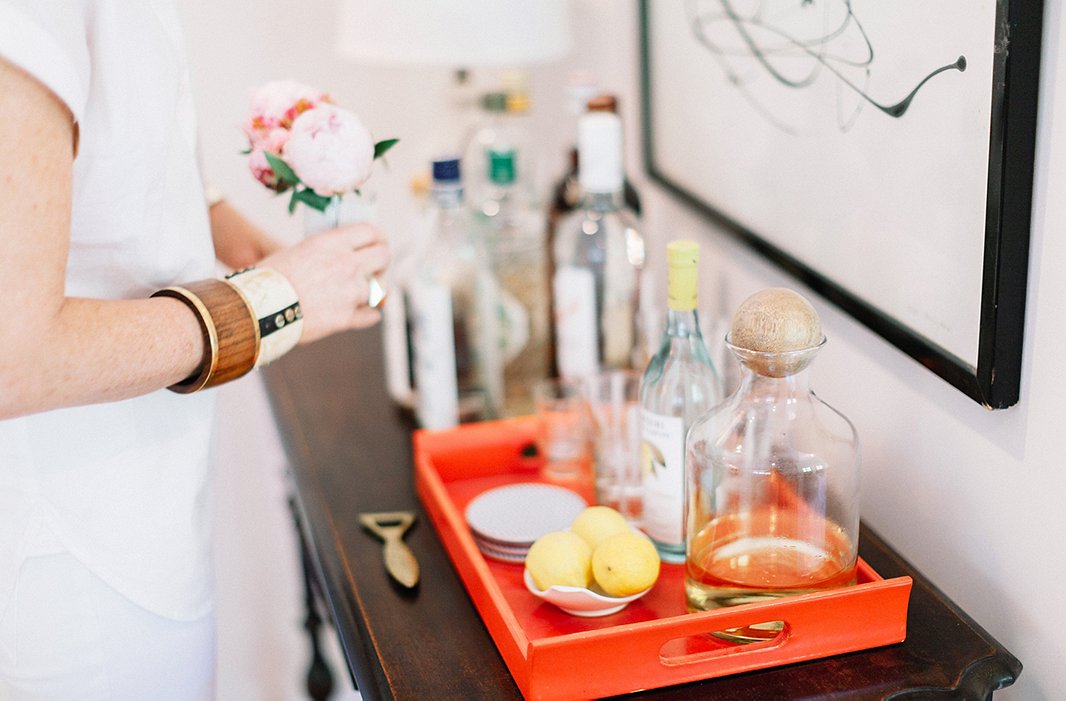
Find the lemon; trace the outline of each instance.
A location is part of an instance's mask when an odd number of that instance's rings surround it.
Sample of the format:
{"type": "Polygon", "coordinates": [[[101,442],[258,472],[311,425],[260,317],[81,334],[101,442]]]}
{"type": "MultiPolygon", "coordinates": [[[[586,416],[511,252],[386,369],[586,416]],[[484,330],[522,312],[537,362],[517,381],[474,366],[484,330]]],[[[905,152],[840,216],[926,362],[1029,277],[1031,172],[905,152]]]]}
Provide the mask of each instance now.
{"type": "Polygon", "coordinates": [[[617,534],[631,532],[631,528],[625,518],[616,510],[606,506],[598,505],[586,508],[575,518],[570,527],[570,531],[581,537],[590,547],[594,551],[598,545],[606,539],[617,534]]]}
{"type": "Polygon", "coordinates": [[[595,581],[606,594],[617,597],[629,596],[644,591],[653,585],[658,577],[660,569],[660,558],[652,542],[643,535],[631,531],[609,537],[594,550],[592,557],[592,568],[595,581]]]}
{"type": "Polygon", "coordinates": [[[583,539],[571,532],[555,531],[543,535],[534,542],[527,553],[525,561],[526,568],[537,587],[542,590],[554,585],[587,587],[591,580],[591,549],[583,539]]]}

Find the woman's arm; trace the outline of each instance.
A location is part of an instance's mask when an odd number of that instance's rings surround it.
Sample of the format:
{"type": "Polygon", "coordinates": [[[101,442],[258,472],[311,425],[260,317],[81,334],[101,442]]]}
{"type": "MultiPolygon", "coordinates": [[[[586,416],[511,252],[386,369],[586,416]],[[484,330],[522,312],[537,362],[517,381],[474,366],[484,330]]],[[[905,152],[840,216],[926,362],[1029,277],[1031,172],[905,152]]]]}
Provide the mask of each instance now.
{"type": "MultiPolygon", "coordinates": [[[[193,375],[203,358],[203,343],[198,319],[184,303],[174,299],[104,300],[65,297],[65,276],[71,226],[71,192],[74,134],[71,112],[45,87],[20,69],[0,59],[0,114],[5,115],[5,128],[0,131],[0,282],[0,297],[5,303],[0,329],[0,419],[51,409],[128,398],[166,387],[193,375]]],[[[388,249],[377,230],[364,224],[313,235],[293,247],[272,251],[259,265],[274,268],[289,279],[299,296],[304,315],[302,344],[338,331],[369,326],[381,318],[378,311],[367,307],[368,275],[381,272],[389,263],[388,249]]]]}
{"type": "Polygon", "coordinates": [[[281,249],[281,245],[245,217],[224,199],[210,207],[210,221],[216,257],[223,263],[234,270],[239,270],[256,264],[264,257],[281,249]]]}
{"type": "Polygon", "coordinates": [[[0,297],[7,311],[0,326],[0,419],[57,407],[123,399],[175,383],[195,372],[204,351],[197,318],[180,302],[172,299],[115,301],[69,298],[64,297],[66,259],[69,247],[74,133],[71,112],[46,88],[20,69],[0,58],[0,112],[8,123],[0,133],[0,297]]]}

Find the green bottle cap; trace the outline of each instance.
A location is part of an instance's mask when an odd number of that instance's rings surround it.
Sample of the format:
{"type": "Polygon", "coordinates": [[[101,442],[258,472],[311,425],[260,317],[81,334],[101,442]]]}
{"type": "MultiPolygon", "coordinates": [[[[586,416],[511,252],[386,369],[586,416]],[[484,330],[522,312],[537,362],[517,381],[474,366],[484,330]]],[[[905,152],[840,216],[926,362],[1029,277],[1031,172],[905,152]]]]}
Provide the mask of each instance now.
{"type": "Polygon", "coordinates": [[[697,291],[699,246],[696,242],[685,240],[679,240],[668,243],[667,248],[668,283],[668,308],[675,311],[691,311],[697,307],[697,291]]]}
{"type": "Polygon", "coordinates": [[[516,153],[514,149],[506,150],[489,150],[489,178],[491,182],[497,185],[509,185],[514,183],[516,178],[516,169],[515,165],[516,153]]]}

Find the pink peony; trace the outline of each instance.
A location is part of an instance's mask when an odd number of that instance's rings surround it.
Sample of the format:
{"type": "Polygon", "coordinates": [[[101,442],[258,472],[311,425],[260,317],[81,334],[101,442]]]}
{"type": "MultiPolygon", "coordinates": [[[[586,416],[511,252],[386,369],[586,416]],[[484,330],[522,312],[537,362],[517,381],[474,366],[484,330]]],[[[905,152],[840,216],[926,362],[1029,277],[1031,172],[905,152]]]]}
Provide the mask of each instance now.
{"type": "Polygon", "coordinates": [[[263,147],[261,142],[278,129],[287,130],[300,113],[324,103],[332,102],[332,98],[328,94],[294,81],[271,81],[251,93],[249,117],[243,128],[251,143],[253,149],[263,147]]]}
{"type": "Polygon", "coordinates": [[[370,133],[353,113],[330,104],[321,104],[300,114],[292,124],[289,138],[283,149],[285,160],[304,184],[319,195],[328,197],[357,190],[369,177],[374,158],[374,144],[370,133]]]}

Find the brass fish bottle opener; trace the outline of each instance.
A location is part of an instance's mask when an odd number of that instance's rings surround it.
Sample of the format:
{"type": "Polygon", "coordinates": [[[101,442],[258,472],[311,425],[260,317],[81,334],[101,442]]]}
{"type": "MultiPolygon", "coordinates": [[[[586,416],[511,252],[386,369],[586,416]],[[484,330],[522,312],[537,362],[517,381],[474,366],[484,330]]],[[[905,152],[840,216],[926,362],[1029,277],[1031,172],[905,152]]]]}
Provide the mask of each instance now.
{"type": "Polygon", "coordinates": [[[418,563],[412,551],[403,541],[403,536],[415,520],[415,514],[411,512],[381,512],[379,513],[364,513],[359,516],[361,524],[383,541],[383,558],[388,573],[399,583],[405,587],[412,588],[418,583],[420,572],[418,563]]]}

